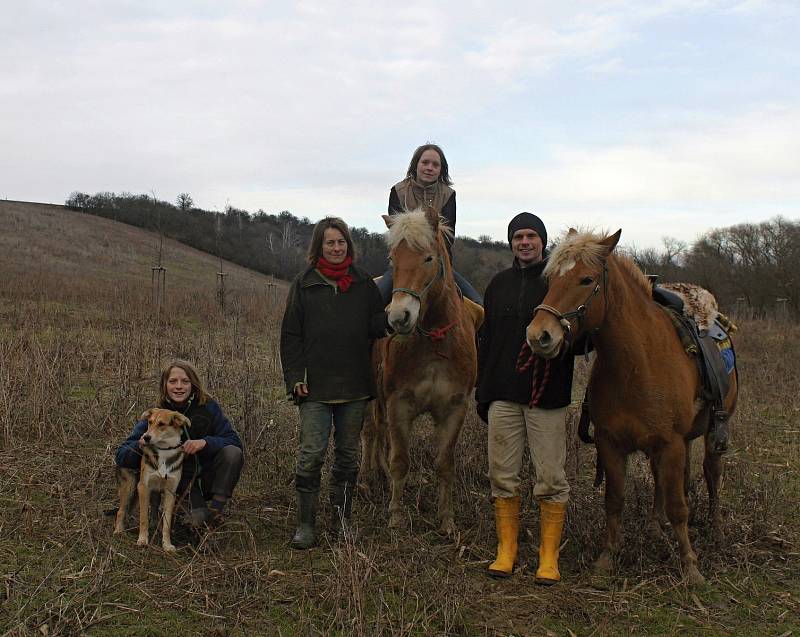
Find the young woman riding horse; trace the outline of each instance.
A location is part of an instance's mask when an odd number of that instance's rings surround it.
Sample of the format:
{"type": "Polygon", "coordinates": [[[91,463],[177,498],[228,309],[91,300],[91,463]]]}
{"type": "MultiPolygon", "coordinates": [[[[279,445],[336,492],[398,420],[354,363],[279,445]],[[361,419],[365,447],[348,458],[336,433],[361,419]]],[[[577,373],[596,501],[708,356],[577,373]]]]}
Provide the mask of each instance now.
{"type": "MultiPolygon", "coordinates": [[[[590,378],[591,413],[599,459],[606,473],[607,536],[605,546],[593,568],[601,575],[612,570],[614,553],[618,550],[620,518],[623,507],[626,456],[639,449],[649,455],[655,483],[654,516],[661,523],[665,512],[677,537],[684,574],[692,585],[703,581],[688,535],[688,511],[685,478],[689,440],[706,435],[704,472],[709,494],[709,513],[712,526],[719,529],[718,489],[722,466],[720,457],[708,443],[711,404],[702,397],[701,377],[696,362],[687,354],[667,312],[652,300],[651,284],[629,258],[612,254],[622,231],[607,237],[571,231],[553,252],[544,273],[549,282],[549,292],[536,311],[527,331],[527,342],[540,357],[552,358],[560,354],[565,343],[589,332],[597,355],[590,378]]],[[[734,411],[738,389],[734,369],[724,407],[730,415],[734,411]]]]}
{"type": "Polygon", "coordinates": [[[456,290],[445,241],[449,228],[440,222],[439,212],[429,206],[412,212],[383,217],[389,229],[389,244],[394,273],[392,296],[387,310],[389,323],[396,334],[377,342],[379,404],[388,422],[389,446],[389,468],[391,483],[390,526],[402,526],[405,521],[402,509],[402,495],[409,469],[409,442],[414,418],[428,411],[435,421],[438,437],[436,468],[438,479],[438,514],[442,531],[449,533],[454,529],[452,486],[454,475],[454,448],[462,426],[475,382],[477,365],[476,358],[475,333],[482,317],[471,317],[456,290]]]}

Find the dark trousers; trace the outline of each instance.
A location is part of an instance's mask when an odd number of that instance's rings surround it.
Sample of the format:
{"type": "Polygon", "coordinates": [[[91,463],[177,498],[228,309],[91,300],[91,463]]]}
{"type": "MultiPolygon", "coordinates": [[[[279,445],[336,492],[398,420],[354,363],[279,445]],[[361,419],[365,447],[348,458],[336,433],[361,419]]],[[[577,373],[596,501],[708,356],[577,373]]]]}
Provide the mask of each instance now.
{"type": "Polygon", "coordinates": [[[357,400],[345,403],[325,403],[310,401],[305,401],[299,405],[300,419],[300,446],[296,471],[296,487],[298,491],[315,492],[319,490],[321,469],[324,462],[330,436],[333,430],[334,448],[334,462],[331,472],[331,481],[335,483],[354,483],[359,468],[360,438],[366,400],[357,400]]]}

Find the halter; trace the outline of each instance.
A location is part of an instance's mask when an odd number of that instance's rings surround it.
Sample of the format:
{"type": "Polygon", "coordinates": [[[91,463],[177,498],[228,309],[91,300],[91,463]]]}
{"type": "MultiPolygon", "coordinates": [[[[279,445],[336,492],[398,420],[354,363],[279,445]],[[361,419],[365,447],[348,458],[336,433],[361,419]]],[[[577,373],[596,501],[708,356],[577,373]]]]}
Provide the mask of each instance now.
{"type": "MultiPolygon", "coordinates": [[[[567,339],[571,336],[571,320],[577,318],[579,325],[585,316],[592,301],[600,293],[600,283],[597,283],[594,288],[580,305],[574,310],[563,314],[553,307],[549,305],[543,304],[538,305],[534,310],[534,315],[541,310],[553,315],[558,321],[562,328],[567,339]]],[[[608,273],[607,262],[603,263],[603,278],[602,285],[605,297],[607,292],[607,277],[608,273]]]]}
{"type": "Polygon", "coordinates": [[[439,277],[443,278],[445,273],[445,268],[443,259],[440,255],[439,260],[440,267],[436,274],[425,286],[421,292],[417,292],[414,290],[407,288],[400,287],[392,289],[392,295],[397,292],[402,292],[407,294],[418,300],[421,304],[423,294],[424,296],[439,277]]]}

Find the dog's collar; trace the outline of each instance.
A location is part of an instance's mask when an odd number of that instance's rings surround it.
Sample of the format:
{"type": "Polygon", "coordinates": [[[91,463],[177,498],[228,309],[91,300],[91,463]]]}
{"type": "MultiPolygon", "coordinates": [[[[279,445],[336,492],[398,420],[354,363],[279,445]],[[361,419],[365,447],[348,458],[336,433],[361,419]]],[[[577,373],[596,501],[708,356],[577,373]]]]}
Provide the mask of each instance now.
{"type": "Polygon", "coordinates": [[[148,445],[151,447],[158,450],[173,450],[182,447],[182,443],[177,444],[179,445],[168,447],[160,447],[156,445],[148,445]]]}

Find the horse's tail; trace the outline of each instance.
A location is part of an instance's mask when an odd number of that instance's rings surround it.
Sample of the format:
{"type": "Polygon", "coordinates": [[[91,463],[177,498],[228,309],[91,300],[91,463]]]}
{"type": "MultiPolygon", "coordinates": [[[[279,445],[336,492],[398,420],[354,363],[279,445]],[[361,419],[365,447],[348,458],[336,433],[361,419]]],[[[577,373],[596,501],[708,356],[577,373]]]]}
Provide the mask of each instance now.
{"type": "Polygon", "coordinates": [[[604,480],[604,469],[601,457],[598,451],[596,458],[596,470],[595,474],[594,487],[597,488],[601,486],[604,480]]]}

